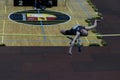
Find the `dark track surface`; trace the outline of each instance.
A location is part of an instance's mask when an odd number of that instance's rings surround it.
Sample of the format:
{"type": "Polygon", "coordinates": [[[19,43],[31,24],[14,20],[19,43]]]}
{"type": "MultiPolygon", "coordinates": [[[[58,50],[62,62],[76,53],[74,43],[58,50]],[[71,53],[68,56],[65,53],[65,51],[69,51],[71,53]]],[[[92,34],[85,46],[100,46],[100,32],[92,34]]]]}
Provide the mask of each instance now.
{"type": "MultiPolygon", "coordinates": [[[[0,80],[120,80],[120,37],[104,37],[104,39],[108,42],[108,46],[104,47],[85,47],[81,53],[78,53],[76,48],[74,48],[74,52],[73,56],[71,56],[67,55],[68,47],[0,47],[0,80]]],[[[96,5],[99,9],[101,13],[103,13],[104,18],[100,23],[97,29],[98,31],[99,32],[104,34],[109,33],[120,33],[120,5],[119,7],[120,0],[98,0],[92,0],[96,5]]]]}

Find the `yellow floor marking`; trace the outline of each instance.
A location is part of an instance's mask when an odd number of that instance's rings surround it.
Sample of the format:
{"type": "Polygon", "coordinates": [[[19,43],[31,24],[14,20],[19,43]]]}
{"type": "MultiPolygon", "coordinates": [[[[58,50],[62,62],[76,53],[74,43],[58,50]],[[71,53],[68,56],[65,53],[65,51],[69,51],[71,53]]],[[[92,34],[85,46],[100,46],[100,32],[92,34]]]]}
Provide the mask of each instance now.
{"type": "Polygon", "coordinates": [[[72,8],[70,8],[68,3],[70,2],[66,1],[66,5],[70,12],[71,13],[73,13],[71,9],[72,8]]]}
{"type": "Polygon", "coordinates": [[[88,44],[90,43],[87,37],[85,37],[86,40],[88,44]]]}
{"type": "MultiPolygon", "coordinates": [[[[5,27],[6,21],[5,20],[5,16],[4,16],[3,28],[3,30],[2,34],[4,35],[5,31],[5,27]]],[[[4,37],[3,35],[2,38],[2,44],[4,41],[4,37]]],[[[7,10],[6,12],[6,5],[4,11],[5,9],[5,15],[6,15],[7,10]]]]}

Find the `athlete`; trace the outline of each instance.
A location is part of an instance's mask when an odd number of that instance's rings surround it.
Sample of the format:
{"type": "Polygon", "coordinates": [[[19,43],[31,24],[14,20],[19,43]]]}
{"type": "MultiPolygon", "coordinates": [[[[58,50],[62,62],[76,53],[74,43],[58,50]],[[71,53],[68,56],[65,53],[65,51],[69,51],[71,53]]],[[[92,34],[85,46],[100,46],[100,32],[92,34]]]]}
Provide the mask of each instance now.
{"type": "Polygon", "coordinates": [[[100,20],[95,20],[93,25],[87,27],[78,25],[75,26],[69,30],[61,30],[60,32],[64,35],[75,35],[75,37],[74,38],[67,36],[67,38],[71,39],[69,51],[69,54],[73,55],[72,54],[72,49],[74,45],[74,43],[78,41],[78,46],[79,44],[78,49],[79,47],[79,53],[81,50],[81,46],[79,38],[82,36],[88,36],[88,30],[90,30],[96,27],[97,25],[97,21],[98,21],[100,20]]]}

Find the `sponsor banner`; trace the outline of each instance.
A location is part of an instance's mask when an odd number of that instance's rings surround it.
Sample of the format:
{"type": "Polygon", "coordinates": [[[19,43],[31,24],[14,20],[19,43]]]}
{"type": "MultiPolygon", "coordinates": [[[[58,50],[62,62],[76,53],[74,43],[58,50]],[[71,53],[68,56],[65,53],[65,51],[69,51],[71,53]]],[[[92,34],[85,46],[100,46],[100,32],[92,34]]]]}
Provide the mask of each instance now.
{"type": "Polygon", "coordinates": [[[56,18],[56,16],[48,14],[27,14],[27,20],[34,21],[42,21],[55,20],[56,18]]]}

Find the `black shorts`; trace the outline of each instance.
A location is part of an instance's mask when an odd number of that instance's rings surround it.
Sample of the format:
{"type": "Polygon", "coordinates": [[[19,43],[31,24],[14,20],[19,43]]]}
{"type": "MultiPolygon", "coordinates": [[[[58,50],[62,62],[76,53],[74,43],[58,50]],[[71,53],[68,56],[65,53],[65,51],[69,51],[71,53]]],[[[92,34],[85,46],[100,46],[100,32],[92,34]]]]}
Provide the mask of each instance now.
{"type": "Polygon", "coordinates": [[[69,29],[71,30],[66,30],[65,33],[65,35],[76,35],[76,31],[73,29],[69,29]]]}
{"type": "MultiPolygon", "coordinates": [[[[66,30],[65,33],[65,35],[76,35],[77,31],[73,29],[69,29],[71,30],[66,30]]],[[[83,36],[85,35],[81,35],[83,34],[80,32],[80,36],[83,36]]]]}

